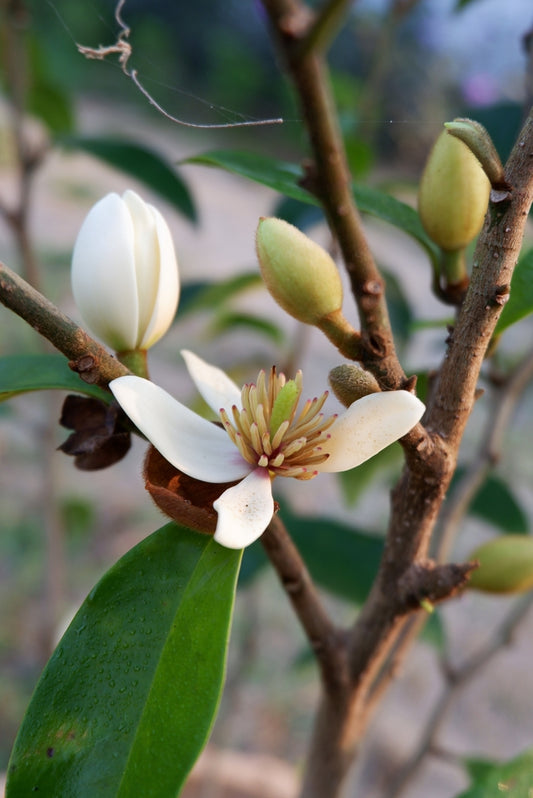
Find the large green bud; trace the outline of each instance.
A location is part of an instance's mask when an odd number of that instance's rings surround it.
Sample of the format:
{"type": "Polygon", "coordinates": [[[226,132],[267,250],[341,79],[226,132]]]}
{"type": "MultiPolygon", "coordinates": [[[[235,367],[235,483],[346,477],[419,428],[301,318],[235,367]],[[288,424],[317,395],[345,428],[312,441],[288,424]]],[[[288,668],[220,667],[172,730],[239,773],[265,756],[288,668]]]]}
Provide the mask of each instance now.
{"type": "Polygon", "coordinates": [[[331,257],[324,249],[291,224],[276,218],[261,218],[257,229],[256,240],[257,254],[263,279],[269,291],[278,304],[289,314],[301,322],[312,325],[318,325],[325,318],[339,312],[342,306],[343,294],[342,285],[338,269],[331,257]]]}
{"type": "Polygon", "coordinates": [[[464,249],[480,232],[488,206],[490,191],[490,183],[479,162],[467,145],[444,130],[438,138],[429,156],[420,182],[418,198],[418,209],[423,226],[432,240],[445,251],[455,251],[464,249]]]}
{"type": "Polygon", "coordinates": [[[525,535],[513,535],[509,534],[494,539],[482,545],[470,554],[469,560],[479,560],[479,568],[472,573],[468,586],[486,592],[511,594],[525,592],[533,588],[533,537],[525,535]]]}

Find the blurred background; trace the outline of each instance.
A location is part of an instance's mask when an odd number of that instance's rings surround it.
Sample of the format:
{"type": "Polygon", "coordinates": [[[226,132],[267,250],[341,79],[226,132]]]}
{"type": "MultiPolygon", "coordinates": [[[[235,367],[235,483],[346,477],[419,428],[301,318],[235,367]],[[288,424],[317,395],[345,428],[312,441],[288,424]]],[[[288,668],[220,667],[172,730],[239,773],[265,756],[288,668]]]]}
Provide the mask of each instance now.
{"type": "MultiPolygon", "coordinates": [[[[121,12],[133,51],[127,68],[135,68],[145,89],[173,117],[207,126],[283,117],[282,125],[198,130],[174,124],[154,109],[124,74],[112,53],[103,61],[84,58],[75,46],[112,46],[119,32],[112,0],[2,0],[0,12],[0,257],[79,321],[69,285],[69,262],[77,231],[90,206],[105,193],[133,187],[163,210],[174,235],[183,284],[182,304],[173,329],[152,355],[151,377],[184,399],[196,400],[178,355],[185,345],[239,377],[249,378],[275,361],[303,368],[310,396],[325,389],[326,374],[340,359],[314,330],[302,330],[282,313],[258,283],[253,238],[258,216],[275,213],[281,198],[273,190],[222,171],[182,162],[208,150],[247,150],[287,161],[300,162],[308,149],[294,96],[280,72],[260,2],[201,0],[189,4],[160,0],[127,0],[121,12]],[[143,181],[90,151],[86,138],[123,138],[152,149],[177,172],[189,200],[172,203],[143,181]],[[235,286],[222,295],[200,293],[217,281],[235,286]],[[5,211],[24,207],[22,234],[5,211]],[[29,169],[20,148],[21,136],[26,152],[38,153],[37,167],[29,169]],[[250,278],[237,286],[230,282],[242,274],[250,278]]],[[[528,56],[523,38],[533,27],[531,0],[360,1],[355,6],[331,53],[332,78],[351,167],[358,182],[386,188],[414,206],[417,180],[429,149],[446,119],[470,115],[487,126],[503,158],[508,154],[523,117],[528,56]]],[[[163,523],[141,486],[142,443],[110,471],[82,473],[56,448],[68,434],[56,425],[63,396],[52,392],[21,397],[0,405],[0,771],[5,770],[13,740],[38,677],[62,630],[96,580],[129,548],[163,523]]],[[[316,675],[301,633],[274,576],[266,569],[244,585],[237,606],[227,687],[212,739],[213,748],[269,755],[268,767],[256,765],[238,796],[295,796],[298,766],[304,756],[316,697],[316,675]],[[251,783],[267,770],[273,786],[251,783]]],[[[449,311],[431,295],[429,266],[422,250],[396,230],[376,221],[365,221],[369,239],[389,279],[406,372],[426,371],[442,354],[449,311]],[[413,320],[427,322],[411,338],[413,320]]],[[[444,733],[453,752],[511,757],[533,739],[533,682],[529,647],[509,654],[505,667],[529,698],[521,701],[491,673],[451,713],[444,733]]],[[[346,795],[382,796],[388,777],[410,751],[441,684],[437,649],[421,642],[378,717],[368,745],[371,754],[346,795]]],[[[399,456],[382,464],[374,494],[352,487],[347,491],[333,478],[323,477],[316,489],[291,484],[289,507],[298,512],[327,511],[374,534],[382,534],[387,515],[386,492],[398,471],[399,456]]],[[[470,596],[442,614],[454,651],[463,654],[482,640],[487,621],[505,612],[506,605],[470,596]]],[[[450,796],[469,782],[462,768],[442,758],[427,762],[409,795],[450,796]]],[[[510,433],[510,448],[501,466],[514,486],[529,525],[533,465],[514,462],[511,447],[532,448],[532,432],[519,426],[510,433]]],[[[0,355],[42,351],[43,344],[28,326],[0,307],[0,355]]],[[[221,767],[215,765],[192,795],[223,796],[221,767]]],[[[354,604],[329,594],[327,600],[341,623],[353,619],[354,604]]],[[[456,556],[464,556],[486,533],[473,521],[456,556]]],[[[312,236],[328,245],[325,227],[313,216],[312,236]]],[[[472,423],[472,440],[484,421],[481,410],[472,423]]],[[[347,315],[356,322],[356,311],[347,296],[347,315]]],[[[228,769],[246,772],[246,758],[228,769]]]]}

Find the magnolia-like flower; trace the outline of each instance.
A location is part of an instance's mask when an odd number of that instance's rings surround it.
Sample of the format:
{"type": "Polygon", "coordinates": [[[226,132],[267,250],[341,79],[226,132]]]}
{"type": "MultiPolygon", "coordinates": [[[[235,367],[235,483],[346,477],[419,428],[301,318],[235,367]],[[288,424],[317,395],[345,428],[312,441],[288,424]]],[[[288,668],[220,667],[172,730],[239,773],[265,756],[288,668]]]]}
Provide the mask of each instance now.
{"type": "Polygon", "coordinates": [[[325,417],[321,411],[328,394],[306,401],[298,413],[298,406],[302,388],[302,375],[299,371],[294,380],[288,380],[273,368],[268,376],[261,371],[255,384],[246,384],[241,391],[223,371],[208,364],[189,351],[183,351],[183,356],[190,374],[203,398],[219,417],[222,427],[212,423],[194,413],[152,382],[136,376],[119,377],[110,383],[111,390],[128,416],[172,465],[189,476],[210,483],[238,482],[224,491],[213,504],[218,516],[215,538],[221,545],[236,549],[249,545],[264,532],[275,512],[271,481],[278,476],[311,479],[321,472],[334,472],[348,470],[362,463],[405,434],[419,421],[425,409],[423,403],[408,391],[373,393],[358,400],[339,416],[325,417]]]}
{"type": "Polygon", "coordinates": [[[156,208],[142,200],[135,192],[128,190],[121,197],[115,193],[108,194],[92,207],[83,223],[74,246],[71,277],[74,297],[85,323],[103,341],[118,352],[149,348],[166,333],[174,318],[179,298],[179,284],[178,267],[171,235],[165,220],[156,208]]]}

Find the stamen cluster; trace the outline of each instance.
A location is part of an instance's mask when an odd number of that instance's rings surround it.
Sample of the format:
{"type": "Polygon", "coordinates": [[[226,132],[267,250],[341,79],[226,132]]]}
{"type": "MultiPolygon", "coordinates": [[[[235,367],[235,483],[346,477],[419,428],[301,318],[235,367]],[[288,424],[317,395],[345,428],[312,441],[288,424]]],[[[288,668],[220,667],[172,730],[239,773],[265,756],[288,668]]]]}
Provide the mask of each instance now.
{"type": "Polygon", "coordinates": [[[318,398],[306,401],[300,413],[296,416],[302,389],[302,372],[298,372],[293,380],[287,381],[284,374],[277,374],[274,366],[267,379],[264,370],[259,373],[256,384],[246,384],[241,391],[242,409],[234,405],[231,409],[231,417],[226,409],[220,410],[220,417],[225,429],[245,460],[255,466],[267,468],[272,476],[294,477],[298,479],[311,479],[319,473],[312,468],[325,461],[329,455],[321,446],[329,437],[328,430],[336,419],[336,415],[327,418],[320,412],[328,396],[327,391],[318,398]]]}

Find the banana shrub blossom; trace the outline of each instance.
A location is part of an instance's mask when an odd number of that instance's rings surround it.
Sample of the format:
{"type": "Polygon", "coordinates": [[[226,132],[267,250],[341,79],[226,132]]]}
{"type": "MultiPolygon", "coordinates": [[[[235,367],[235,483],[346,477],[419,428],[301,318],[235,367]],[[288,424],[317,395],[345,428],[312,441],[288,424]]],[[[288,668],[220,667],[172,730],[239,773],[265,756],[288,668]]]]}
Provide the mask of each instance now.
{"type": "Polygon", "coordinates": [[[166,333],[174,318],[179,298],[179,284],[178,267],[171,235],[165,220],[156,208],[142,200],[135,192],[128,190],[121,196],[115,193],[108,194],[93,206],[84,221],[76,239],[73,253],[71,275],[73,294],[84,322],[103,341],[118,352],[149,348],[166,333]]]}
{"type": "Polygon", "coordinates": [[[272,369],[268,376],[261,372],[255,384],[246,384],[241,391],[223,371],[206,363],[191,352],[184,350],[183,355],[191,377],[203,398],[220,419],[222,427],[212,423],[194,413],[152,382],[135,376],[125,376],[111,381],[110,387],[120,405],[137,427],[172,465],[189,476],[210,483],[239,482],[223,492],[212,505],[218,514],[215,540],[223,546],[236,549],[249,545],[264,532],[274,513],[272,482],[275,477],[314,478],[318,473],[343,471],[357,466],[408,432],[422,416],[425,408],[421,401],[406,391],[373,393],[359,399],[340,415],[327,417],[321,412],[328,394],[306,401],[298,413],[298,406],[302,388],[302,375],[300,371],[292,381],[272,369]]]}

